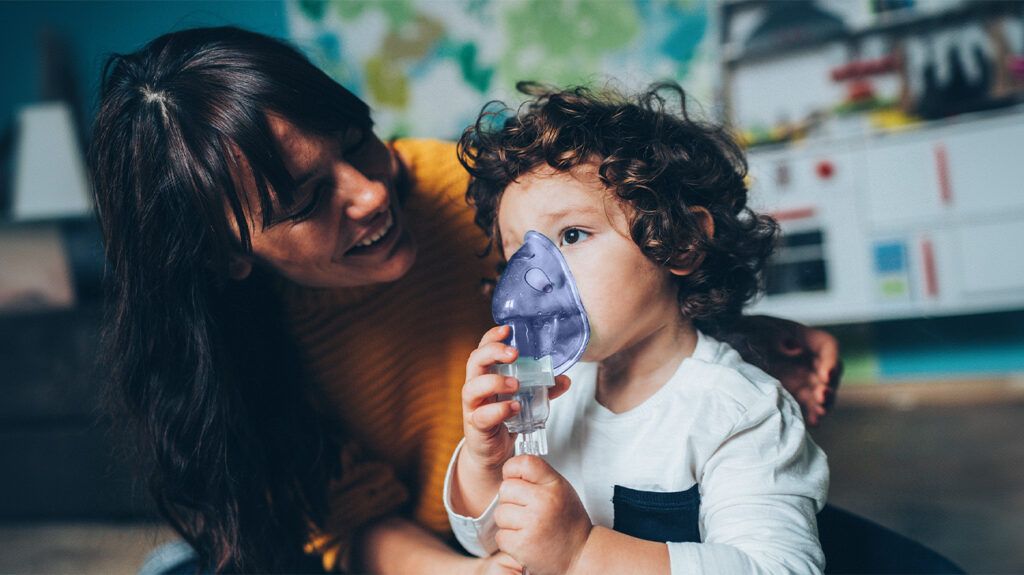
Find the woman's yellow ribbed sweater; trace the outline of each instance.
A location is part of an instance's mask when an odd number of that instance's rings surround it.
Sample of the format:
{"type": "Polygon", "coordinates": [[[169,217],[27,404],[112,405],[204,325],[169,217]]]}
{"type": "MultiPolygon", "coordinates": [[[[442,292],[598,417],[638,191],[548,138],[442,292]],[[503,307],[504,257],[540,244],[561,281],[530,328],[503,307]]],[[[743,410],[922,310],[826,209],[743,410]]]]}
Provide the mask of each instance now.
{"type": "Polygon", "coordinates": [[[287,283],[282,289],[286,315],[312,383],[312,401],[348,442],[342,453],[342,476],[331,485],[331,517],[325,529],[314,536],[307,550],[324,555],[325,568],[346,563],[351,532],[369,521],[398,511],[441,536],[448,534],[448,523],[441,499],[444,476],[451,453],[462,435],[460,397],[468,356],[491,324],[489,300],[481,291],[481,280],[495,278],[495,259],[478,257],[486,245],[486,238],[473,222],[473,210],[464,202],[469,176],[457,161],[454,144],[428,140],[397,140],[393,146],[409,169],[411,190],[405,204],[406,220],[419,249],[416,262],[408,274],[395,283],[348,289],[310,289],[287,283]]]}

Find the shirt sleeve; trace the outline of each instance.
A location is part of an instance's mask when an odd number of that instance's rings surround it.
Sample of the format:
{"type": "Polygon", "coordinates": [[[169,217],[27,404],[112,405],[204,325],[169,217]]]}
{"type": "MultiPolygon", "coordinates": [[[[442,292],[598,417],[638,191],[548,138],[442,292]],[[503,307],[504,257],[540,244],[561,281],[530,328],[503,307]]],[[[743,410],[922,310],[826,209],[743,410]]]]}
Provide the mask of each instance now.
{"type": "Polygon", "coordinates": [[[329,513],[322,526],[312,531],[305,546],[305,552],[310,555],[321,555],[324,571],[348,570],[350,564],[353,538],[358,530],[376,520],[399,512],[409,499],[408,491],[390,466],[382,462],[366,460],[356,442],[350,441],[343,445],[340,455],[340,473],[328,486],[329,513]]]}
{"type": "Polygon", "coordinates": [[[456,463],[464,442],[463,438],[455,449],[447,470],[444,483],[443,494],[444,505],[454,534],[456,538],[466,551],[478,557],[486,557],[495,553],[498,549],[495,539],[497,528],[494,521],[493,514],[498,502],[497,495],[479,517],[475,518],[459,515],[452,510],[450,490],[456,463]]]}
{"type": "Polygon", "coordinates": [[[825,560],[818,538],[816,514],[824,505],[828,487],[828,470],[826,456],[807,435],[795,400],[779,387],[775,392],[751,405],[703,467],[700,482],[702,493],[700,524],[703,543],[668,543],[672,573],[818,574],[823,572],[825,560]]]}

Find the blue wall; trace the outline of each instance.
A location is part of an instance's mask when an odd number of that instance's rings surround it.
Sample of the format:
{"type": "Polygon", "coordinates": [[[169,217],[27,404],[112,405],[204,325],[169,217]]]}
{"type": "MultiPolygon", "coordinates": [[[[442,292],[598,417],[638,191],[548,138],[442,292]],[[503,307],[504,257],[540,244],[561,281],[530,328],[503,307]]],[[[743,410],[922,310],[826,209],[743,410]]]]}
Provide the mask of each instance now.
{"type": "Polygon", "coordinates": [[[284,1],[280,0],[243,2],[239,1],[97,2],[87,1],[65,2],[0,2],[0,52],[3,56],[4,76],[0,85],[0,130],[5,130],[19,107],[39,100],[41,83],[40,33],[46,27],[53,29],[67,45],[71,54],[72,71],[80,101],[74,104],[86,123],[92,119],[96,98],[99,72],[105,58],[109,53],[132,51],[151,39],[166,32],[197,26],[232,24],[283,38],[287,31],[284,1]]]}
{"type": "Polygon", "coordinates": [[[940,377],[970,377],[999,376],[1024,372],[1024,311],[940,318],[933,318],[881,323],[874,326],[879,376],[885,380],[914,379],[919,380],[940,377]]]}
{"type": "MultiPolygon", "coordinates": [[[[206,1],[118,2],[77,1],[73,2],[0,2],[0,52],[3,56],[4,76],[0,82],[0,135],[6,130],[18,107],[39,100],[41,79],[39,34],[48,26],[65,41],[71,51],[71,66],[79,101],[74,104],[86,125],[92,120],[98,87],[99,72],[105,57],[111,53],[132,51],[151,39],[166,32],[197,26],[233,24],[282,38],[288,33],[284,0],[248,1],[206,1]]],[[[853,331],[841,329],[834,330],[843,338],[850,365],[857,363],[858,350],[862,349],[864,373],[885,379],[892,379],[974,374],[1000,374],[1024,371],[1024,311],[972,317],[912,320],[877,324],[853,331]]]]}

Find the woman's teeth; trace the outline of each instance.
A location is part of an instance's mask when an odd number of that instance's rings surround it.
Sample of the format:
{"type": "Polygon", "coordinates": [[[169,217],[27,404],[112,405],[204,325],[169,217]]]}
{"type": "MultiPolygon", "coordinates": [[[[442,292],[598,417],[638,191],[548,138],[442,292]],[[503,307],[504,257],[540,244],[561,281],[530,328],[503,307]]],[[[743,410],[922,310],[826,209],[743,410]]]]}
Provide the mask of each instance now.
{"type": "Polygon", "coordinates": [[[388,233],[393,225],[393,219],[391,211],[387,212],[387,218],[383,227],[375,234],[358,243],[357,246],[362,247],[367,247],[372,245],[378,241],[388,233]]]}

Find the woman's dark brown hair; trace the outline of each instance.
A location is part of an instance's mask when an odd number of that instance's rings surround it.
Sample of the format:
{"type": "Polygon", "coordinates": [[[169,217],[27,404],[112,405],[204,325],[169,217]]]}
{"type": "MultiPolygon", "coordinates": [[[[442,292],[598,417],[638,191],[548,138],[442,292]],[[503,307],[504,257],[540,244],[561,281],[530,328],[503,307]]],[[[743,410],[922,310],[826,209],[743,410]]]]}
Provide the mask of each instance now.
{"type": "Polygon", "coordinates": [[[467,200],[476,208],[476,223],[490,236],[492,248],[498,238],[497,212],[504,189],[520,177],[544,165],[565,173],[582,164],[595,163],[602,184],[628,207],[631,239],[654,261],[669,265],[696,254],[704,257],[695,272],[677,278],[680,309],[685,316],[714,331],[736,319],[744,306],[759,290],[759,274],[771,252],[778,227],[772,218],[754,213],[747,207],[746,162],[741,149],[724,128],[689,118],[685,93],[676,83],[660,83],[632,98],[610,91],[600,94],[583,87],[560,90],[523,82],[518,89],[533,97],[514,112],[499,104],[485,106],[476,123],[465,131],[459,143],[459,159],[473,177],[467,200]],[[707,210],[713,218],[714,234],[708,238],[691,210],[694,206],[707,210]]]}
{"type": "Polygon", "coordinates": [[[249,572],[291,572],[308,570],[303,548],[309,530],[324,518],[332,448],[304,397],[301,373],[275,298],[258,272],[242,283],[227,279],[230,255],[252,251],[244,204],[257,203],[264,227],[276,218],[275,209],[292,214],[294,185],[267,121],[267,114],[278,114],[309,133],[331,135],[352,127],[371,129],[368,106],[325,75],[295,49],[278,40],[236,28],[202,28],[163,35],[132,54],[111,56],[104,69],[100,105],[91,136],[90,167],[105,245],[109,310],[105,329],[102,368],[108,374],[113,407],[135,445],[136,456],[148,463],[149,486],[163,516],[198,551],[202,570],[249,572]],[[258,191],[252,200],[234,184],[241,169],[250,169],[258,191]]]}

